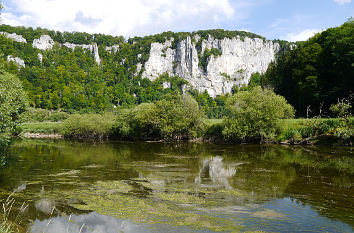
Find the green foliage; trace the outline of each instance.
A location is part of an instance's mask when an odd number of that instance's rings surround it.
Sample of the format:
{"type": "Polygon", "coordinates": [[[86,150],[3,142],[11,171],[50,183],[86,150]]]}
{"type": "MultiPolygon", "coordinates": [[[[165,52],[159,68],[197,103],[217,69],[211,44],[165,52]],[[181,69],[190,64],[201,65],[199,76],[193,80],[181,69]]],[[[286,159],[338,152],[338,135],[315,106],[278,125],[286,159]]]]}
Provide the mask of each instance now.
{"type": "Polygon", "coordinates": [[[229,116],[224,119],[225,126],[223,133],[226,139],[233,141],[261,140],[266,137],[274,133],[275,133],[277,120],[284,118],[292,118],[294,115],[294,110],[291,105],[288,104],[284,98],[267,89],[261,89],[260,87],[256,87],[250,91],[242,91],[229,98],[226,105],[230,112],[229,116]]]}
{"type": "Polygon", "coordinates": [[[52,122],[59,122],[67,119],[70,115],[68,113],[64,112],[55,112],[51,114],[50,115],[50,116],[45,119],[52,122]]]}
{"type": "Polygon", "coordinates": [[[134,139],[146,139],[148,138],[157,139],[161,138],[166,139],[181,139],[194,138],[200,135],[202,124],[202,114],[197,103],[191,96],[187,94],[183,96],[177,95],[173,96],[169,95],[165,97],[165,99],[157,101],[156,103],[143,103],[130,110],[122,110],[118,113],[118,117],[115,126],[113,127],[113,131],[116,137],[134,139]]]}
{"type": "Polygon", "coordinates": [[[278,122],[277,133],[276,131],[278,141],[284,141],[286,140],[292,143],[303,143],[312,138],[313,142],[311,143],[316,143],[321,144],[325,143],[330,144],[351,145],[354,132],[353,130],[354,120],[353,118],[349,118],[349,127],[343,119],[337,118],[314,118],[312,119],[280,120],[278,122]],[[321,141],[321,137],[332,140],[328,142],[321,141]]]}
{"type": "Polygon", "coordinates": [[[69,115],[71,116],[62,122],[62,126],[61,133],[66,137],[70,138],[85,139],[83,138],[90,139],[102,139],[109,136],[112,127],[114,123],[115,119],[114,115],[108,113],[103,115],[97,114],[85,114],[81,115],[77,114],[69,115]]]}
{"type": "Polygon", "coordinates": [[[27,105],[27,97],[23,89],[20,80],[16,76],[6,72],[4,72],[0,68],[0,133],[13,133],[16,129],[17,125],[22,121],[21,117],[20,117],[23,112],[25,112],[27,105]]]}
{"type": "Polygon", "coordinates": [[[223,95],[217,96],[214,98],[210,97],[210,96],[207,91],[200,93],[199,92],[195,90],[191,90],[190,93],[196,100],[206,116],[209,118],[214,119],[219,119],[225,116],[227,112],[225,105],[227,99],[229,95],[223,95]]]}
{"type": "Polygon", "coordinates": [[[283,53],[279,54],[277,62],[270,65],[266,73],[262,79],[262,85],[274,87],[275,92],[285,97],[295,108],[299,116],[306,116],[306,110],[308,106],[311,106],[313,113],[317,112],[322,103],[324,103],[323,110],[327,111],[332,103],[335,103],[339,99],[349,96],[353,89],[354,83],[354,71],[353,67],[354,55],[354,20],[350,19],[340,27],[330,28],[316,35],[305,42],[298,42],[294,48],[289,48],[283,53]]]}
{"type": "Polygon", "coordinates": [[[23,118],[25,122],[42,122],[46,120],[47,120],[50,115],[50,111],[45,109],[35,108],[30,108],[32,107],[28,108],[26,112],[24,113],[23,114],[23,118]]]}
{"type": "Polygon", "coordinates": [[[62,127],[61,123],[57,122],[29,122],[21,125],[22,131],[24,133],[31,133],[50,134],[60,134],[62,131],[62,127]]]}

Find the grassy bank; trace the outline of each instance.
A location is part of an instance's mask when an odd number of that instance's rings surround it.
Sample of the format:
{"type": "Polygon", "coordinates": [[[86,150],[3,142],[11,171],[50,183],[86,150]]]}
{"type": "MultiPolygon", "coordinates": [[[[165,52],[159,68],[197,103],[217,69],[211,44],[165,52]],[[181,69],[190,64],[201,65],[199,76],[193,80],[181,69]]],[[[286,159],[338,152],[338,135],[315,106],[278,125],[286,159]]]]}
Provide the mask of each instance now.
{"type": "MultiPolygon", "coordinates": [[[[343,126],[343,120],[336,118],[323,118],[319,119],[282,119],[277,121],[277,126],[275,134],[269,136],[267,141],[277,143],[301,144],[305,139],[304,143],[346,145],[350,145],[353,138],[353,129],[343,126]]],[[[49,134],[60,134],[68,138],[78,138],[82,139],[87,138],[94,139],[115,138],[115,129],[119,116],[112,114],[87,114],[81,115],[75,114],[68,117],[65,121],[53,122],[48,121],[42,122],[29,122],[22,124],[21,128],[23,133],[49,134]]],[[[223,136],[222,132],[224,128],[224,124],[223,119],[203,119],[203,126],[198,133],[200,138],[204,140],[218,142],[227,142],[223,136]]],[[[134,139],[138,140],[137,132],[131,132],[134,136],[118,139],[134,139]]],[[[351,125],[354,125],[354,118],[350,118],[351,125]]]]}

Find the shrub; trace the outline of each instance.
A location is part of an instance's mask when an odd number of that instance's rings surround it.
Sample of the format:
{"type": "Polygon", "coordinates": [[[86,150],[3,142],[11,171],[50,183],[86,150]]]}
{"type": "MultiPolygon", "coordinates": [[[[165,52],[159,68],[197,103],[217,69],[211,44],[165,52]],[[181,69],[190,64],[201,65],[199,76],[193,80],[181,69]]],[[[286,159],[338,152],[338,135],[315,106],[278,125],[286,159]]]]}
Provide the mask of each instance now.
{"type": "Polygon", "coordinates": [[[53,122],[57,122],[65,120],[70,116],[68,113],[64,112],[56,112],[51,114],[49,114],[51,115],[47,117],[46,120],[53,122]]]}
{"type": "Polygon", "coordinates": [[[23,89],[21,82],[17,77],[17,76],[4,72],[0,69],[0,133],[11,133],[16,130],[17,125],[22,122],[21,114],[26,111],[27,103],[27,98],[26,94],[23,89]]]}
{"type": "Polygon", "coordinates": [[[182,96],[175,96],[168,100],[162,100],[157,102],[156,106],[158,110],[159,119],[159,127],[163,138],[175,139],[188,138],[194,138],[200,136],[202,124],[202,112],[199,108],[197,101],[192,97],[188,94],[182,96]]]}
{"type": "Polygon", "coordinates": [[[278,119],[287,118],[294,118],[294,110],[292,106],[288,104],[282,96],[276,95],[273,91],[259,87],[256,87],[249,91],[242,91],[237,93],[228,99],[226,106],[230,112],[228,116],[224,119],[225,125],[223,132],[224,137],[229,140],[233,141],[262,140],[269,135],[274,133],[276,129],[278,119]]]}
{"type": "Polygon", "coordinates": [[[158,139],[162,138],[167,139],[171,139],[194,138],[201,135],[202,115],[197,102],[189,95],[182,96],[176,95],[178,96],[168,96],[167,99],[162,100],[155,103],[143,103],[130,110],[123,110],[119,111],[116,123],[113,128],[114,135],[121,138],[137,139],[138,138],[149,138],[158,139]]]}
{"type": "Polygon", "coordinates": [[[109,136],[110,133],[115,120],[114,115],[107,113],[103,115],[97,114],[85,114],[81,115],[77,114],[70,115],[62,124],[62,128],[61,132],[65,137],[69,137],[82,139],[84,138],[93,139],[95,138],[102,139],[109,136]]]}
{"type": "Polygon", "coordinates": [[[23,117],[24,121],[29,122],[42,122],[46,120],[50,115],[50,111],[45,109],[35,108],[28,108],[28,109],[24,114],[23,112],[23,117]]]}

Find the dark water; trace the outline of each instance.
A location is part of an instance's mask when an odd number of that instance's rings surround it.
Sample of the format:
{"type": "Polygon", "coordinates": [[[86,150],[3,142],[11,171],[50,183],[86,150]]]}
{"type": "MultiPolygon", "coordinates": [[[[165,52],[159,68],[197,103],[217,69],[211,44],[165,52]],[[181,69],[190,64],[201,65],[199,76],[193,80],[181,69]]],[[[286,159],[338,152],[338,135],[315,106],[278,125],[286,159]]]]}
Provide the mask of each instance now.
{"type": "Polygon", "coordinates": [[[7,167],[0,172],[0,198],[5,199],[13,192],[15,202],[10,215],[14,222],[20,222],[22,231],[37,232],[185,232],[241,232],[250,231],[279,232],[353,232],[354,222],[354,149],[346,147],[296,147],[247,145],[243,146],[181,143],[130,143],[114,142],[99,144],[58,141],[27,140],[16,143],[12,148],[7,167]],[[23,203],[29,206],[20,212],[23,203]]]}

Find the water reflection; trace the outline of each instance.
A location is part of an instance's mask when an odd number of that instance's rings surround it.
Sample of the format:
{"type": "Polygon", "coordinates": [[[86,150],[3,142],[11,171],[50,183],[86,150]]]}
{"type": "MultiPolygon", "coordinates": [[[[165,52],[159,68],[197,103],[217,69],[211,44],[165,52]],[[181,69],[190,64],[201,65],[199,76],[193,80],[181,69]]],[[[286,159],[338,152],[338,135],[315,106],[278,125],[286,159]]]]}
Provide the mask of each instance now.
{"type": "Polygon", "coordinates": [[[261,230],[286,232],[286,225],[306,231],[315,228],[348,232],[352,231],[349,225],[354,226],[354,156],[351,148],[319,148],[313,147],[307,148],[272,146],[232,146],[205,144],[126,143],[111,143],[92,145],[84,143],[75,143],[28,140],[17,144],[12,149],[12,165],[0,172],[1,197],[4,198],[15,190],[14,196],[20,205],[24,200],[29,206],[26,217],[37,223],[32,227],[48,225],[49,220],[58,225],[52,229],[62,229],[58,226],[64,223],[66,218],[59,217],[64,213],[75,218],[75,224],[69,224],[74,233],[80,228],[80,218],[87,218],[90,223],[92,216],[101,216],[99,222],[90,225],[90,229],[99,230],[99,224],[118,226],[122,219],[140,223],[136,225],[139,229],[148,231],[147,227],[159,225],[156,229],[167,232],[177,228],[179,232],[184,226],[187,232],[208,231],[261,230]],[[314,224],[304,217],[309,211],[299,211],[306,205],[310,210],[314,224]],[[61,214],[55,217],[51,216],[54,208],[61,214]],[[276,205],[268,205],[274,201],[278,201],[276,205]]]}
{"type": "Polygon", "coordinates": [[[52,233],[61,233],[65,232],[76,233],[115,233],[119,232],[132,233],[143,233],[152,232],[147,228],[130,222],[125,220],[121,220],[108,216],[102,215],[92,212],[92,213],[81,215],[73,215],[65,217],[60,216],[47,219],[42,221],[36,220],[31,227],[30,232],[35,233],[41,232],[52,233]]]}
{"type": "Polygon", "coordinates": [[[200,169],[199,174],[197,178],[195,178],[195,182],[200,185],[202,184],[202,178],[203,173],[207,173],[211,179],[213,183],[218,184],[227,189],[231,189],[232,188],[228,180],[231,177],[236,174],[236,170],[235,167],[226,165],[223,161],[222,157],[216,156],[218,157],[211,157],[213,158],[203,160],[202,165],[200,169]]]}

